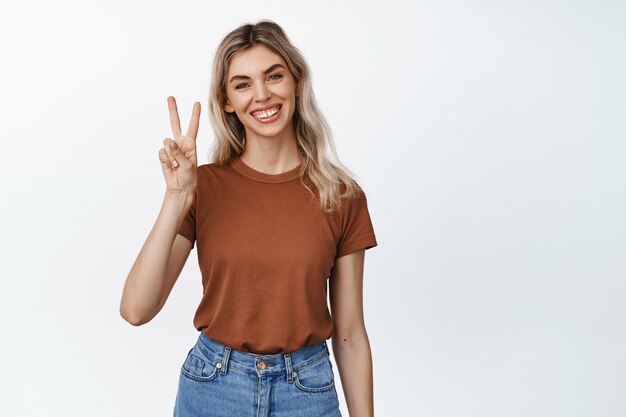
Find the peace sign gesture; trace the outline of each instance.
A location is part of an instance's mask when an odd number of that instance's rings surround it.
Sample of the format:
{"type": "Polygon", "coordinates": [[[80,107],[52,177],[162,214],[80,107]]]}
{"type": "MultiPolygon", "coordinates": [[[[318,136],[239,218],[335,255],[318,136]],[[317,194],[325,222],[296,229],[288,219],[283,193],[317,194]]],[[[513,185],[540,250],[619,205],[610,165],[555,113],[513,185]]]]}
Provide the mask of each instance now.
{"type": "Polygon", "coordinates": [[[186,191],[192,196],[197,185],[197,166],[196,139],[199,125],[200,109],[200,103],[195,101],[194,105],[192,115],[187,132],[184,136],[181,132],[180,121],[176,104],[175,98],[171,96],[167,98],[171,127],[174,139],[165,138],[163,142],[164,148],[159,149],[159,157],[166,182],[168,192],[181,192],[186,191]]]}

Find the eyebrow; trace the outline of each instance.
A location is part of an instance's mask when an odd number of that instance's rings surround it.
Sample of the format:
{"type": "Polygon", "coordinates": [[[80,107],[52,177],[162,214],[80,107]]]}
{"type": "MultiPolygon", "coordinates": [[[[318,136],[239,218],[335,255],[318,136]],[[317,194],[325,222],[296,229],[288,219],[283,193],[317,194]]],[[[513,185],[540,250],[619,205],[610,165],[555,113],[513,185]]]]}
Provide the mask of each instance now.
{"type": "MultiPolygon", "coordinates": [[[[271,66],[262,73],[265,75],[269,73],[278,68],[282,68],[285,69],[285,67],[281,64],[278,63],[271,66]]],[[[235,75],[230,79],[229,83],[232,83],[233,81],[241,79],[242,80],[247,80],[252,79],[248,76],[244,75],[235,75]]]]}

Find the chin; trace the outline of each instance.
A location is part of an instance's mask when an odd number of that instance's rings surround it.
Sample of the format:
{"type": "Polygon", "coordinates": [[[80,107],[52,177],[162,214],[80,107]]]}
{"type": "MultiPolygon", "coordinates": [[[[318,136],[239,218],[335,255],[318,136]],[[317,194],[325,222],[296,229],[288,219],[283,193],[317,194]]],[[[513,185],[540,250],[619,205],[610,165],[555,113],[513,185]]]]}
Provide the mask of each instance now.
{"type": "Polygon", "coordinates": [[[275,125],[271,125],[259,126],[255,123],[255,127],[246,126],[246,129],[253,132],[259,136],[271,137],[276,136],[287,130],[288,126],[287,124],[275,125]]]}
{"type": "Polygon", "coordinates": [[[285,129],[276,130],[272,129],[267,129],[269,130],[254,130],[257,136],[261,137],[265,137],[269,138],[274,137],[280,135],[283,131],[284,133],[285,129]]]}

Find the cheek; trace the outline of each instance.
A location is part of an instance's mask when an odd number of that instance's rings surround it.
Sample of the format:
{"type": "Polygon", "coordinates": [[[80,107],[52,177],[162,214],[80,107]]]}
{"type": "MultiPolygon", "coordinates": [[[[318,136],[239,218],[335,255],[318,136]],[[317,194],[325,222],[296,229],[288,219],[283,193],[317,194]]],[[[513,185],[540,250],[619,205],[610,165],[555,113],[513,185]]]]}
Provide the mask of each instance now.
{"type": "Polygon", "coordinates": [[[239,98],[232,101],[231,102],[237,113],[245,113],[247,108],[247,102],[239,97],[239,98]]]}
{"type": "Polygon", "coordinates": [[[293,83],[281,83],[277,88],[276,93],[283,97],[287,98],[289,97],[290,98],[295,96],[295,92],[294,85],[293,83]]]}

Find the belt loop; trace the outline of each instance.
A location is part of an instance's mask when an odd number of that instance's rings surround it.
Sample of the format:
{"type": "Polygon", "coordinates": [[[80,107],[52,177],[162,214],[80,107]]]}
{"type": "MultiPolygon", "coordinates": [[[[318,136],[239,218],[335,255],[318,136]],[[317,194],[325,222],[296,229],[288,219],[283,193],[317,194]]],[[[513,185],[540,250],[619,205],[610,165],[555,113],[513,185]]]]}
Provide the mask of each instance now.
{"type": "Polygon", "coordinates": [[[286,370],[287,376],[287,383],[291,383],[293,380],[293,370],[291,360],[291,355],[292,354],[288,353],[283,355],[285,359],[286,370]]]}
{"type": "Polygon", "coordinates": [[[223,359],[223,363],[220,371],[222,374],[226,374],[231,350],[231,348],[225,345],[223,359]]]}

